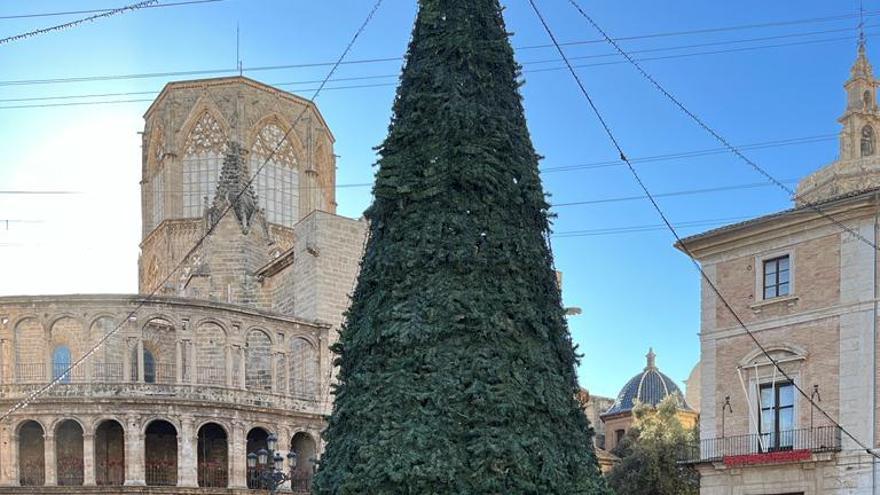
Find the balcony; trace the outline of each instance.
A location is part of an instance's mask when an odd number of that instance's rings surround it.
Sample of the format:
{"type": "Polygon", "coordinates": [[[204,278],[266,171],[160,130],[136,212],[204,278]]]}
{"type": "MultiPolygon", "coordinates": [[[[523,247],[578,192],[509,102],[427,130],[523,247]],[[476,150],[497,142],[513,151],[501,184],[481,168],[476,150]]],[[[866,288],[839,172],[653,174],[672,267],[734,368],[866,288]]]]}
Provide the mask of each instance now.
{"type": "Polygon", "coordinates": [[[738,466],[762,464],[770,464],[805,461],[811,459],[813,454],[837,452],[841,450],[841,432],[836,426],[823,426],[811,428],[785,431],[778,434],[755,434],[706,439],[687,446],[680,454],[679,461],[684,464],[721,463],[730,466],[738,466]]]}

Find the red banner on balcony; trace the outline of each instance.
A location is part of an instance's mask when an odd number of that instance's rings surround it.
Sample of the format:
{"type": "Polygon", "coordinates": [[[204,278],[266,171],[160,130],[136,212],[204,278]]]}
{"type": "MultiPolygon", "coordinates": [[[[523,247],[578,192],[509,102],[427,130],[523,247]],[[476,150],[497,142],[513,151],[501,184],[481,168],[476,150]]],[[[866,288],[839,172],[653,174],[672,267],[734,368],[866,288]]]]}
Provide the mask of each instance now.
{"type": "Polygon", "coordinates": [[[807,449],[802,450],[795,450],[768,452],[743,455],[727,456],[723,456],[723,463],[728,466],[734,467],[739,466],[784,463],[805,461],[812,459],[812,452],[807,449]]]}

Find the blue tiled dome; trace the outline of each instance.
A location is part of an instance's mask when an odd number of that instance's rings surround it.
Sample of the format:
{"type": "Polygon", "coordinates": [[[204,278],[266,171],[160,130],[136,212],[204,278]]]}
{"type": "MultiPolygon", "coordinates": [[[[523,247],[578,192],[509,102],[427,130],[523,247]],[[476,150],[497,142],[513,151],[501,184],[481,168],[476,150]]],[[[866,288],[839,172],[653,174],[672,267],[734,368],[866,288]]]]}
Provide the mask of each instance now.
{"type": "Polygon", "coordinates": [[[620,392],[613,405],[602,416],[609,416],[629,412],[635,407],[637,401],[642,404],[656,406],[670,395],[674,395],[679,404],[679,408],[685,410],[692,410],[685,401],[681,391],[671,378],[660,372],[655,363],[655,355],[651,349],[647,356],[647,366],[642,372],[630,379],[620,392]]]}

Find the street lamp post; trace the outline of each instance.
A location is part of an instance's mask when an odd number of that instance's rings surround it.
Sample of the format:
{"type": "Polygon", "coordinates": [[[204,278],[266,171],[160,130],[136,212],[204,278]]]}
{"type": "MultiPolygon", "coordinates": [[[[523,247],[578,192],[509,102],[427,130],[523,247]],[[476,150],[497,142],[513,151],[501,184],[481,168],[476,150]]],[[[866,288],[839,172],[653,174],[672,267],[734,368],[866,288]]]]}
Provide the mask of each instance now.
{"type": "Polygon", "coordinates": [[[277,436],[270,434],[267,439],[267,449],[260,449],[256,453],[252,452],[247,456],[247,464],[249,471],[255,473],[257,483],[259,488],[267,489],[271,495],[276,495],[280,487],[286,482],[292,479],[297,463],[297,455],[292,450],[287,454],[288,466],[288,471],[284,472],[284,458],[277,451],[277,436]]]}

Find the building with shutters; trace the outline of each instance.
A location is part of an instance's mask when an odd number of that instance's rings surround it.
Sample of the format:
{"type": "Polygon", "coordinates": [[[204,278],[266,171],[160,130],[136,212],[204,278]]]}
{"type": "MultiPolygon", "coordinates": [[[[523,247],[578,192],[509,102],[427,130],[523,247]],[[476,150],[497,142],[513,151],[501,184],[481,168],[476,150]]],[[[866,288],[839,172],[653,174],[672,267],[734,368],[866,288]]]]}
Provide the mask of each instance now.
{"type": "Polygon", "coordinates": [[[332,366],[330,351],[354,286],[366,230],[365,221],[336,216],[334,137],[317,108],[309,101],[242,76],[169,83],[145,113],[141,183],[143,234],[139,267],[139,294],[0,297],[0,410],[27,403],[0,423],[0,493],[238,493],[257,486],[246,464],[247,455],[266,447],[268,435],[276,435],[281,453],[297,453],[296,478],[286,487],[305,492],[321,447],[320,433],[331,407],[330,384],[332,366]],[[29,395],[50,383],[56,384],[31,401],[29,395]]]}

